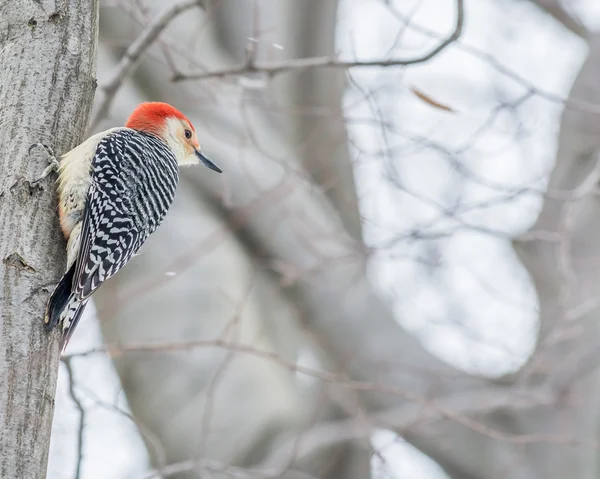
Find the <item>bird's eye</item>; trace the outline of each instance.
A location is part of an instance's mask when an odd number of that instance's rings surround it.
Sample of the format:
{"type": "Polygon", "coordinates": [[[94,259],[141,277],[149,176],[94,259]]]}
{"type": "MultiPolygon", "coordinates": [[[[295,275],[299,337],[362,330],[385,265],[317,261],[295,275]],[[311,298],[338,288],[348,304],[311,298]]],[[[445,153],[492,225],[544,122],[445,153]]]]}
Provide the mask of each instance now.
{"type": "Polygon", "coordinates": [[[191,139],[192,135],[191,131],[188,129],[185,130],[185,135],[186,139],[191,139]]]}

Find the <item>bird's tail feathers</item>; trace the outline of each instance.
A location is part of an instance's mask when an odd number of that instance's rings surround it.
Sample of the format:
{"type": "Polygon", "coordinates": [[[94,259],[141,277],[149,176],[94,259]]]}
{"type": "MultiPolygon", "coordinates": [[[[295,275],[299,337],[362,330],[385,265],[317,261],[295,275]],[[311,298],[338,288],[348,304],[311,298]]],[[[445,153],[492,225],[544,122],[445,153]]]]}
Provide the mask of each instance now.
{"type": "Polygon", "coordinates": [[[60,281],[53,292],[48,302],[45,313],[44,322],[46,330],[49,331],[55,327],[60,321],[61,314],[69,302],[72,294],[72,284],[74,276],[75,265],[72,265],[60,281]]]}
{"type": "Polygon", "coordinates": [[[62,330],[60,341],[61,352],[65,352],[64,351],[84,311],[89,299],[79,300],[73,295],[71,295],[69,303],[61,316],[62,330]]]}
{"type": "Polygon", "coordinates": [[[72,285],[75,268],[74,263],[61,280],[50,297],[46,310],[44,320],[46,330],[48,331],[60,324],[61,328],[60,347],[63,353],[78,323],[88,301],[88,298],[82,300],[78,299],[72,292],[72,285]]]}

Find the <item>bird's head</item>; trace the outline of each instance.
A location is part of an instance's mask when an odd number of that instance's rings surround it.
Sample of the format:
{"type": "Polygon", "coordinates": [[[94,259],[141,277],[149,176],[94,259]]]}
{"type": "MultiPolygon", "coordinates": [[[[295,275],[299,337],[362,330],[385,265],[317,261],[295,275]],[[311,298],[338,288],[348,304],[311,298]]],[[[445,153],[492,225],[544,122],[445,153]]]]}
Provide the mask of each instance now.
{"type": "Polygon", "coordinates": [[[154,134],[164,140],[174,152],[179,165],[187,165],[198,164],[200,160],[204,165],[221,174],[222,170],[202,153],[197,138],[195,130],[191,123],[180,111],[168,104],[159,102],[146,102],[140,104],[132,113],[126,123],[126,127],[154,134]]]}

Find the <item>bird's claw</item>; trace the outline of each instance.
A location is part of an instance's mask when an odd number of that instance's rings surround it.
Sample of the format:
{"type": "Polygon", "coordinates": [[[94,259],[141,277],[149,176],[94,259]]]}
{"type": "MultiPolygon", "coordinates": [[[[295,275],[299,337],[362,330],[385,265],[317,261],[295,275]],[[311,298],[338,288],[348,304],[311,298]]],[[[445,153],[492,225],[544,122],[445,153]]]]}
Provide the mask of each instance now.
{"type": "Polygon", "coordinates": [[[46,151],[48,155],[48,159],[49,165],[45,168],[40,177],[30,183],[34,185],[38,183],[44,179],[52,173],[58,171],[59,163],[51,147],[45,144],[41,143],[34,143],[29,148],[28,152],[30,155],[33,149],[39,147],[43,147],[46,151]]]}

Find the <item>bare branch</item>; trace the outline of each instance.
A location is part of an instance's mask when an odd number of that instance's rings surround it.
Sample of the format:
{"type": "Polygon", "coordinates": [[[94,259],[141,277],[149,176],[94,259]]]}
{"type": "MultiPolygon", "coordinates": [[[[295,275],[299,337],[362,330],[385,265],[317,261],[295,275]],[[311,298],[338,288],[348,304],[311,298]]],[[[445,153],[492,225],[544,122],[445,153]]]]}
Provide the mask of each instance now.
{"type": "MultiPolygon", "coordinates": [[[[237,471],[241,477],[255,477],[270,478],[281,477],[284,472],[289,470],[290,464],[308,457],[320,450],[349,441],[368,438],[370,431],[364,428],[364,420],[376,427],[383,427],[395,430],[402,430],[414,426],[416,422],[421,424],[442,419],[438,410],[429,408],[423,409],[420,404],[409,403],[405,405],[359,418],[355,417],[341,420],[321,422],[302,434],[302,438],[298,447],[298,433],[291,433],[280,440],[263,463],[252,468],[237,471]]],[[[452,394],[434,401],[439,408],[459,414],[474,414],[491,413],[507,409],[528,409],[543,404],[549,404],[555,399],[552,394],[542,391],[528,392],[510,389],[500,392],[495,387],[483,390],[452,394]]],[[[541,434],[530,434],[518,436],[512,436],[489,429],[486,433],[498,439],[519,444],[544,443],[557,444],[566,444],[581,443],[577,438],[565,435],[541,434]]],[[[184,471],[205,468],[214,461],[185,460],[154,471],[147,478],[184,471]]],[[[592,447],[599,447],[595,444],[588,444],[592,447]]]]}
{"type": "MultiPolygon", "coordinates": [[[[407,403],[401,406],[380,412],[374,413],[362,418],[353,417],[339,421],[323,422],[316,425],[304,434],[300,448],[297,452],[296,459],[309,456],[320,449],[348,441],[365,438],[365,434],[371,434],[360,424],[365,420],[375,427],[383,427],[394,430],[404,430],[412,427],[417,423],[424,423],[441,419],[439,413],[433,409],[414,403],[407,403]]],[[[440,397],[435,400],[436,405],[445,410],[452,411],[456,414],[488,414],[507,409],[528,409],[543,404],[550,404],[554,399],[551,393],[539,391],[525,391],[508,388],[504,391],[500,391],[496,388],[484,388],[480,390],[463,392],[440,397]]],[[[277,467],[281,465],[283,458],[289,455],[293,440],[280,441],[262,467],[277,467]]],[[[510,442],[526,443],[539,441],[551,443],[576,440],[576,438],[540,435],[534,435],[503,437],[510,442]]]]}
{"type": "MultiPolygon", "coordinates": [[[[250,355],[272,361],[291,371],[307,375],[349,390],[360,391],[376,391],[404,399],[409,402],[431,410],[432,414],[448,419],[476,432],[497,440],[522,444],[533,442],[547,442],[563,444],[571,444],[577,440],[560,436],[547,436],[539,434],[529,434],[518,436],[507,434],[489,427],[464,415],[463,411],[458,411],[435,398],[429,398],[413,391],[387,384],[364,381],[351,380],[344,376],[325,370],[303,366],[294,361],[289,360],[273,352],[258,349],[250,345],[230,342],[220,339],[176,342],[143,343],[124,345],[108,345],[104,347],[96,348],[83,352],[62,356],[66,360],[75,357],[82,357],[102,353],[108,353],[112,355],[148,353],[175,352],[200,348],[221,348],[228,351],[250,355]]],[[[513,406],[519,403],[518,398],[521,394],[527,395],[532,393],[522,389],[518,391],[499,386],[495,387],[491,386],[485,391],[486,397],[492,397],[495,390],[496,399],[506,397],[511,398],[513,406]],[[502,396],[507,389],[512,391],[506,396],[502,396]]],[[[460,394],[477,394],[477,389],[460,394]]],[[[543,403],[547,404],[552,401],[545,396],[543,403]]],[[[481,401],[475,401],[470,404],[481,404],[481,401]]],[[[494,402],[496,409],[501,407],[494,402]]]]}
{"type": "Polygon", "coordinates": [[[102,119],[106,117],[116,94],[123,82],[133,71],[143,53],[154,43],[165,29],[179,14],[196,6],[201,6],[200,0],[182,0],[168,8],[151,22],[144,29],[132,44],[126,50],[109,80],[100,88],[103,92],[104,96],[90,125],[90,129],[94,129],[102,119]]]}
{"type": "Polygon", "coordinates": [[[579,20],[575,18],[564,9],[560,0],[531,0],[533,4],[534,4],[551,16],[569,30],[581,38],[587,37],[589,32],[585,26],[579,20]]]}
{"type": "Polygon", "coordinates": [[[254,61],[252,56],[249,56],[246,62],[237,66],[226,69],[211,71],[204,71],[184,73],[175,73],[172,78],[173,81],[196,80],[244,75],[250,73],[264,73],[271,77],[285,72],[300,71],[315,68],[324,68],[347,69],[363,67],[383,67],[406,66],[423,63],[432,59],[460,37],[464,21],[464,0],[456,0],[456,23],[453,31],[450,35],[427,54],[412,59],[394,59],[363,61],[343,61],[333,57],[317,57],[286,60],[278,62],[258,63],[254,61]]]}

